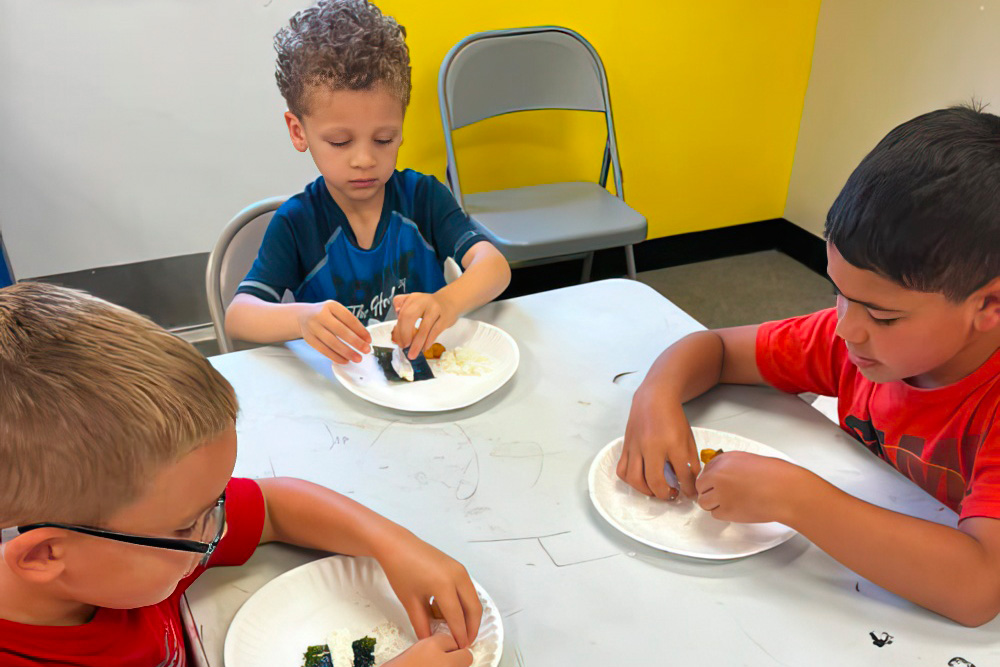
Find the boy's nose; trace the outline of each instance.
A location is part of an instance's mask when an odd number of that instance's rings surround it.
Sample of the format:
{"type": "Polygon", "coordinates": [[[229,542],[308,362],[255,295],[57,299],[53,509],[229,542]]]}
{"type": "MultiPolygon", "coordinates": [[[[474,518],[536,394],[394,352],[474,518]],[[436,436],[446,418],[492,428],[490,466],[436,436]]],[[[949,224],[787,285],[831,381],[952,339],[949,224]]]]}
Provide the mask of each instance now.
{"type": "Polygon", "coordinates": [[[837,311],[838,321],[835,330],[836,335],[848,342],[856,344],[863,343],[867,337],[866,332],[859,319],[859,310],[861,306],[851,303],[841,296],[838,296],[837,303],[837,311]]]}
{"type": "Polygon", "coordinates": [[[373,167],[375,164],[375,160],[373,154],[369,151],[363,150],[359,150],[352,153],[351,165],[352,167],[364,169],[373,167]]]}

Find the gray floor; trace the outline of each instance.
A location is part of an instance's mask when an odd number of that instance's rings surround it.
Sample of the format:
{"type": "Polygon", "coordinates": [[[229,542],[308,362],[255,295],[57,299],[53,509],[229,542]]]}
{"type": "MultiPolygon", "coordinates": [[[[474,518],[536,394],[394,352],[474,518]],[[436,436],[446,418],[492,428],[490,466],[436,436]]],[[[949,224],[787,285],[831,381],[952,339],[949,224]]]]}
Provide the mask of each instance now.
{"type": "Polygon", "coordinates": [[[655,289],[707,327],[714,328],[751,324],[808,313],[835,305],[831,283],[795,260],[778,251],[761,252],[639,273],[638,279],[655,289]]]}

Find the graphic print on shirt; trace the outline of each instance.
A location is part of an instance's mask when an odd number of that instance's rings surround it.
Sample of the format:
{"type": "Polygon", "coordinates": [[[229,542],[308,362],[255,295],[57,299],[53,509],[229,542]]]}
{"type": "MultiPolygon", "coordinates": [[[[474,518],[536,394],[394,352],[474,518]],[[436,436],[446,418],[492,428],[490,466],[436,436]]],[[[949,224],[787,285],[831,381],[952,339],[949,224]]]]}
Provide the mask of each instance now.
{"type": "Polygon", "coordinates": [[[864,444],[874,453],[888,462],[919,486],[937,496],[946,498],[948,505],[956,509],[961,507],[962,500],[971,490],[968,483],[972,470],[962,470],[962,461],[974,462],[976,453],[983,441],[983,435],[964,435],[959,447],[957,438],[944,438],[934,441],[930,448],[925,438],[903,434],[896,445],[885,443],[885,432],[876,428],[870,420],[864,420],[854,415],[846,415],[843,424],[857,440],[864,444]]]}
{"type": "Polygon", "coordinates": [[[166,658],[156,667],[186,667],[186,662],[185,644],[175,624],[166,619],[164,630],[164,645],[166,658]]]}
{"type": "Polygon", "coordinates": [[[327,242],[325,256],[307,276],[294,295],[297,302],[316,302],[332,299],[342,304],[363,323],[372,318],[383,321],[392,309],[392,299],[399,294],[419,292],[434,293],[445,285],[443,271],[433,249],[422,236],[414,223],[403,216],[393,212],[381,239],[371,249],[360,249],[353,245],[341,228],[327,242]]]}

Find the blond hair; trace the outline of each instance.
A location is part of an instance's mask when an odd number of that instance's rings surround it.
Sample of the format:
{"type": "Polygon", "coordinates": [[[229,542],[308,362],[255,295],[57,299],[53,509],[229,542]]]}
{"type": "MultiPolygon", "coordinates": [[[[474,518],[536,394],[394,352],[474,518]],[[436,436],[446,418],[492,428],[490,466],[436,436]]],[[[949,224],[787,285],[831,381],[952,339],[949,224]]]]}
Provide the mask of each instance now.
{"type": "Polygon", "coordinates": [[[310,91],[317,86],[326,86],[333,90],[371,90],[382,87],[400,100],[405,110],[409,101],[411,89],[411,72],[408,48],[405,42],[405,29],[366,0],[321,0],[314,5],[296,13],[274,38],[277,61],[275,75],[279,89],[291,113],[301,119],[308,111],[307,98],[310,91]]]}
{"type": "Polygon", "coordinates": [[[97,524],[139,497],[144,486],[162,465],[171,464],[235,423],[237,404],[232,387],[193,347],[138,314],[79,291],[38,283],[22,283],[0,290],[0,527],[43,521],[97,524]]]}

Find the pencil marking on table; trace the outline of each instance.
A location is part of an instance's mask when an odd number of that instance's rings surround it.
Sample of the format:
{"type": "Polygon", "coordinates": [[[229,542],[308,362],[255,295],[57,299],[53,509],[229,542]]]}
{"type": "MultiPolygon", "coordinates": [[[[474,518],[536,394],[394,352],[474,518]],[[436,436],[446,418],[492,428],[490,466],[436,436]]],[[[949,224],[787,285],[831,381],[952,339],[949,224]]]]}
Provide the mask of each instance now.
{"type": "Polygon", "coordinates": [[[628,371],[620,373],[614,376],[612,383],[617,384],[619,379],[628,375],[638,372],[634,370],[632,371],[628,371]]]}
{"type": "Polygon", "coordinates": [[[329,426],[324,422],[324,427],[328,433],[330,438],[330,445],[329,449],[332,450],[336,443],[336,439],[333,434],[329,426]]]}
{"type": "Polygon", "coordinates": [[[509,618],[523,611],[523,608],[521,608],[504,615],[502,616],[505,618],[509,618]]]}
{"type": "Polygon", "coordinates": [[[374,446],[386,431],[390,427],[398,422],[398,420],[391,420],[382,428],[374,440],[370,443],[369,448],[370,449],[374,446]]]}
{"type": "Polygon", "coordinates": [[[537,458],[539,462],[537,473],[530,487],[531,488],[536,486],[541,476],[543,470],[546,453],[544,449],[538,442],[532,441],[516,441],[499,444],[490,451],[490,456],[496,458],[505,458],[518,459],[537,458]]]}
{"type": "Polygon", "coordinates": [[[465,438],[472,451],[472,456],[463,471],[463,476],[456,488],[456,498],[460,500],[467,500],[473,497],[478,490],[480,473],[478,453],[471,439],[466,432],[457,422],[455,425],[465,438]],[[470,484],[466,481],[465,476],[474,462],[475,466],[475,481],[469,494],[464,496],[460,495],[464,485],[467,486],[470,484]]]}
{"type": "Polygon", "coordinates": [[[715,419],[704,422],[706,424],[714,424],[720,422],[726,421],[750,413],[755,412],[754,408],[748,408],[748,409],[739,411],[739,412],[715,419]]]}
{"type": "Polygon", "coordinates": [[[779,660],[765,648],[740,625],[737,623],[745,636],[756,646],[778,664],[787,667],[786,663],[779,660]]]}
{"type": "Polygon", "coordinates": [[[554,565],[558,568],[565,567],[606,559],[620,555],[619,553],[616,553],[608,555],[560,564],[554,559],[543,543],[541,538],[539,538],[538,543],[554,565]]]}
{"type": "Polygon", "coordinates": [[[503,542],[510,541],[533,540],[568,534],[572,531],[567,530],[550,534],[518,537],[499,538],[476,540],[470,540],[466,543],[480,543],[503,542]]]}
{"type": "Polygon", "coordinates": [[[273,461],[269,457],[269,463],[272,474],[272,476],[276,478],[276,474],[275,469],[273,465],[273,461]]]}
{"type": "Polygon", "coordinates": [[[537,474],[531,486],[531,489],[535,487],[540,479],[542,473],[544,468],[545,454],[544,449],[539,446],[541,456],[539,460],[539,465],[537,474]]]}

